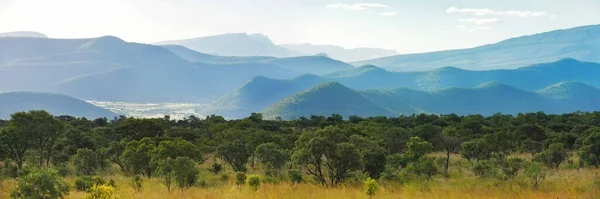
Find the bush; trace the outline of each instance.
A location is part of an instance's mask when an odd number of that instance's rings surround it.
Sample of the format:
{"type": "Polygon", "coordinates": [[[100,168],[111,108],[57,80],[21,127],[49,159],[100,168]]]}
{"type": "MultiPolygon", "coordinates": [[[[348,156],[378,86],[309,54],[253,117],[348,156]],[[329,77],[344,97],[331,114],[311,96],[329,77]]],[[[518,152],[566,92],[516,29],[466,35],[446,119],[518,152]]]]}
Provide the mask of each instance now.
{"type": "Polygon", "coordinates": [[[75,190],[80,191],[86,191],[94,186],[94,180],[92,177],[86,176],[81,176],[83,177],[78,177],[74,179],[74,184],[75,190]]]}
{"type": "Polygon", "coordinates": [[[246,180],[246,185],[256,190],[260,187],[261,181],[261,177],[259,175],[253,174],[254,175],[249,175],[246,180]]]}
{"type": "Polygon", "coordinates": [[[58,174],[57,170],[47,169],[39,169],[31,172],[27,175],[19,179],[17,187],[11,191],[10,198],[23,199],[55,199],[62,198],[69,193],[69,185],[58,174]]]}
{"type": "Polygon", "coordinates": [[[246,174],[242,172],[238,172],[237,174],[236,172],[235,181],[236,179],[235,184],[238,185],[243,185],[245,183],[246,179],[246,174]]]}
{"type": "Polygon", "coordinates": [[[288,176],[292,184],[298,184],[303,182],[304,180],[302,174],[300,170],[288,170],[288,176]]]}
{"type": "Polygon", "coordinates": [[[220,177],[221,181],[225,182],[229,181],[230,176],[228,175],[230,174],[224,173],[220,175],[222,176],[220,177]]]}
{"type": "Polygon", "coordinates": [[[218,175],[222,170],[223,169],[222,164],[219,164],[215,162],[215,163],[212,164],[208,169],[208,170],[216,175],[218,175]]]}
{"type": "Polygon", "coordinates": [[[199,172],[195,162],[190,158],[188,157],[178,157],[174,160],[173,165],[173,171],[175,179],[175,180],[180,188],[188,188],[194,185],[198,179],[199,172]]]}
{"type": "Polygon", "coordinates": [[[101,185],[99,186],[90,188],[84,196],[84,199],[113,199],[117,198],[114,196],[114,187],[109,186],[105,185],[101,185]]]}
{"type": "Polygon", "coordinates": [[[364,190],[367,195],[371,197],[375,195],[379,188],[379,186],[376,180],[369,177],[364,182],[364,190]]]}
{"type": "Polygon", "coordinates": [[[546,168],[542,163],[538,162],[532,162],[527,168],[525,172],[526,177],[531,180],[531,184],[534,189],[538,189],[540,185],[545,178],[547,173],[547,169],[546,168]]]}
{"type": "Polygon", "coordinates": [[[5,161],[5,163],[6,163],[4,167],[2,167],[2,174],[4,177],[13,178],[17,178],[19,175],[19,170],[17,166],[17,165],[10,163],[10,161],[5,161]]]}
{"type": "Polygon", "coordinates": [[[71,171],[67,164],[60,163],[62,164],[56,164],[54,168],[56,169],[58,173],[61,177],[65,177],[71,174],[71,171]]]}
{"type": "Polygon", "coordinates": [[[90,175],[94,174],[96,169],[100,167],[100,160],[101,158],[93,151],[89,149],[79,149],[75,155],[73,156],[72,163],[76,171],[80,174],[86,175],[90,175]]]}
{"type": "Polygon", "coordinates": [[[139,192],[141,191],[142,187],[143,180],[141,176],[137,175],[133,177],[133,184],[136,191],[139,192]]]}

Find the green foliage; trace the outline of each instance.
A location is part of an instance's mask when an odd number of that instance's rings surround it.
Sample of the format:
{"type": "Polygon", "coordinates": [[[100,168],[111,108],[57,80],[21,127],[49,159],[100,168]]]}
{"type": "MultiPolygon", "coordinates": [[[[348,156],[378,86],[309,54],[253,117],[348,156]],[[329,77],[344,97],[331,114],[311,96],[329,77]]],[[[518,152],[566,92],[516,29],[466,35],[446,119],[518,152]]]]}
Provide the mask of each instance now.
{"type": "Polygon", "coordinates": [[[379,185],[376,180],[369,177],[364,182],[364,188],[365,194],[366,194],[370,197],[374,196],[378,190],[379,189],[379,185]]]}
{"type": "Polygon", "coordinates": [[[433,150],[433,146],[430,142],[425,141],[418,137],[411,137],[407,143],[407,149],[405,154],[407,158],[411,161],[416,161],[418,160],[426,154],[432,151],[433,150]]]}
{"type": "Polygon", "coordinates": [[[137,175],[135,175],[132,180],[133,180],[133,186],[136,191],[139,192],[142,190],[143,184],[143,180],[141,176],[137,175]]]}
{"type": "Polygon", "coordinates": [[[478,160],[476,161],[485,160],[491,158],[491,153],[484,139],[475,139],[461,143],[461,156],[466,159],[469,160],[478,160]]]}
{"type": "Polygon", "coordinates": [[[85,191],[94,186],[94,180],[92,177],[88,176],[81,176],[74,179],[74,186],[75,190],[80,191],[85,191]]]}
{"type": "Polygon", "coordinates": [[[298,184],[303,182],[304,181],[303,176],[300,170],[290,169],[292,170],[288,170],[288,176],[292,184],[298,184]]]}
{"type": "Polygon", "coordinates": [[[254,153],[261,162],[262,163],[266,165],[267,163],[275,169],[279,169],[285,165],[289,158],[288,152],[282,149],[276,144],[272,142],[268,143],[264,143],[257,146],[255,151],[254,153]]]}
{"type": "Polygon", "coordinates": [[[116,199],[114,187],[105,185],[101,185],[99,186],[93,187],[88,190],[84,196],[84,199],[116,199]]]}
{"type": "Polygon", "coordinates": [[[173,162],[173,170],[174,176],[178,186],[182,189],[188,188],[192,186],[198,181],[199,177],[199,171],[196,164],[191,158],[187,157],[177,157],[173,162]]]}
{"type": "Polygon", "coordinates": [[[421,176],[424,176],[428,182],[436,175],[439,174],[439,169],[437,166],[434,158],[426,157],[421,157],[419,160],[408,165],[408,171],[412,171],[411,172],[421,176]]]}
{"type": "Polygon", "coordinates": [[[238,172],[242,171],[246,171],[246,164],[251,154],[243,143],[237,140],[232,142],[226,142],[218,146],[216,150],[216,155],[222,159],[230,165],[234,171],[238,172]]]}
{"type": "Polygon", "coordinates": [[[261,176],[254,174],[253,175],[249,175],[246,180],[246,184],[247,186],[252,188],[252,189],[256,190],[260,187],[261,181],[261,176]]]}
{"type": "Polygon", "coordinates": [[[62,198],[69,193],[69,186],[58,174],[55,170],[47,169],[40,169],[34,171],[23,177],[18,180],[17,186],[10,194],[11,198],[21,199],[55,199],[62,198]]]}
{"type": "Polygon", "coordinates": [[[237,185],[241,185],[245,184],[246,179],[247,177],[245,173],[241,172],[237,172],[235,176],[235,184],[237,185]]]}
{"type": "Polygon", "coordinates": [[[84,175],[94,175],[96,168],[97,170],[100,166],[100,157],[93,151],[89,149],[79,149],[75,155],[73,156],[72,163],[73,166],[78,173],[84,175]]]}
{"type": "Polygon", "coordinates": [[[600,165],[600,131],[596,131],[588,135],[583,141],[583,145],[580,150],[579,154],[582,160],[586,162],[587,164],[592,165],[599,167],[600,165]]]}
{"type": "Polygon", "coordinates": [[[156,146],[155,142],[149,138],[144,138],[139,141],[135,140],[128,142],[123,152],[122,157],[125,163],[128,167],[129,172],[133,174],[141,174],[151,178],[153,172],[157,169],[157,162],[152,161],[152,153],[156,146]]]}
{"type": "Polygon", "coordinates": [[[534,189],[538,189],[540,185],[546,177],[547,173],[547,171],[543,164],[538,162],[533,162],[526,168],[525,172],[525,176],[529,179],[531,184],[534,189]]]}
{"type": "Polygon", "coordinates": [[[199,148],[190,142],[187,141],[180,138],[176,138],[173,140],[169,140],[161,141],[157,147],[153,149],[152,153],[153,157],[153,161],[160,162],[158,161],[163,161],[169,158],[174,159],[178,157],[188,157],[199,162],[203,161],[202,155],[199,150],[199,148]]]}
{"type": "Polygon", "coordinates": [[[535,156],[534,160],[540,162],[544,163],[550,167],[554,168],[557,170],[562,162],[566,161],[569,157],[569,154],[567,148],[566,150],[563,143],[554,143],[549,145],[547,149],[535,156]]]}

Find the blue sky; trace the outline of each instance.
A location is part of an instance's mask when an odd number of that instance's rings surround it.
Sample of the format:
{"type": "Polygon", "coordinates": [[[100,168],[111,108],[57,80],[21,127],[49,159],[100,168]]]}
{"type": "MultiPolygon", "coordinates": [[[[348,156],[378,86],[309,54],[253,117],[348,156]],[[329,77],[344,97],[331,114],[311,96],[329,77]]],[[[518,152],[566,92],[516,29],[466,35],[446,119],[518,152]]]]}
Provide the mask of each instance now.
{"type": "Polygon", "coordinates": [[[512,37],[583,25],[600,24],[600,0],[376,0],[367,1],[349,0],[83,0],[0,0],[0,32],[23,30],[39,31],[52,37],[67,38],[95,37],[105,35],[114,35],[129,41],[146,43],[163,40],[187,38],[237,32],[260,33],[267,35],[277,44],[290,43],[305,43],[337,45],[350,48],[355,47],[376,47],[396,50],[401,53],[411,53],[472,47],[495,42],[512,37]]]}

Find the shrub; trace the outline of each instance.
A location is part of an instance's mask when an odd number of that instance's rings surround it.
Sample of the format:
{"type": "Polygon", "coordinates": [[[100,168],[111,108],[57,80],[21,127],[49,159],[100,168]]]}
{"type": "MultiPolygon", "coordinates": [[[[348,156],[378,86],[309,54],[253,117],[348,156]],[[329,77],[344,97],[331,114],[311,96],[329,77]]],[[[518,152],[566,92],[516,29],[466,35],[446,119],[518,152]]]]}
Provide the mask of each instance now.
{"type": "Polygon", "coordinates": [[[133,178],[133,184],[136,191],[139,192],[141,191],[142,187],[143,180],[141,176],[137,175],[136,174],[133,178]]]}
{"type": "Polygon", "coordinates": [[[532,162],[528,167],[525,172],[526,177],[531,180],[531,184],[534,189],[538,189],[538,188],[541,183],[545,178],[547,173],[546,167],[541,163],[537,162],[532,162]]]}
{"type": "Polygon", "coordinates": [[[178,157],[174,160],[173,165],[173,171],[175,179],[175,180],[180,188],[185,189],[183,188],[188,188],[194,185],[198,179],[199,172],[195,162],[190,158],[188,157],[178,157]]]}
{"type": "Polygon", "coordinates": [[[73,156],[72,163],[76,171],[80,174],[86,175],[90,175],[94,174],[95,170],[100,167],[100,157],[93,151],[89,149],[79,149],[75,155],[73,156]]]}
{"type": "Polygon", "coordinates": [[[222,170],[223,169],[222,164],[220,164],[216,162],[212,164],[208,169],[208,170],[216,175],[218,175],[222,170]]]}
{"type": "Polygon", "coordinates": [[[242,172],[238,172],[238,174],[237,172],[235,178],[236,182],[235,180],[236,185],[243,185],[245,183],[246,179],[246,174],[242,172]]]}
{"type": "Polygon", "coordinates": [[[101,185],[99,186],[90,188],[84,196],[84,199],[113,199],[117,198],[114,196],[114,188],[110,186],[105,185],[101,185]]]}
{"type": "Polygon", "coordinates": [[[58,174],[62,177],[65,177],[71,174],[71,171],[67,164],[66,164],[60,163],[62,164],[58,164],[53,167],[57,170],[58,174]]]}
{"type": "Polygon", "coordinates": [[[69,193],[69,185],[58,174],[57,170],[47,169],[39,169],[31,172],[27,175],[19,179],[17,187],[11,191],[10,198],[23,199],[55,199],[62,198],[69,193]]]}
{"type": "Polygon", "coordinates": [[[224,173],[220,175],[222,176],[220,177],[221,181],[225,182],[229,181],[230,176],[228,175],[230,174],[224,173]]]}
{"type": "Polygon", "coordinates": [[[288,170],[288,177],[289,177],[292,184],[298,184],[303,182],[304,180],[302,174],[300,170],[288,170]]]}
{"type": "Polygon", "coordinates": [[[74,179],[74,186],[77,191],[86,191],[94,186],[94,180],[92,177],[86,176],[81,176],[83,177],[78,177],[74,179]]]}
{"type": "Polygon", "coordinates": [[[376,180],[369,177],[364,182],[364,190],[366,194],[370,197],[374,196],[378,190],[379,188],[379,186],[376,180]]]}
{"type": "Polygon", "coordinates": [[[253,174],[254,175],[249,175],[246,180],[246,185],[256,190],[260,187],[261,181],[261,177],[259,175],[253,174]]]}
{"type": "Polygon", "coordinates": [[[19,170],[17,166],[17,165],[9,163],[11,162],[9,161],[5,161],[5,163],[6,163],[4,167],[2,167],[2,174],[4,177],[13,178],[17,178],[19,175],[19,170]]]}

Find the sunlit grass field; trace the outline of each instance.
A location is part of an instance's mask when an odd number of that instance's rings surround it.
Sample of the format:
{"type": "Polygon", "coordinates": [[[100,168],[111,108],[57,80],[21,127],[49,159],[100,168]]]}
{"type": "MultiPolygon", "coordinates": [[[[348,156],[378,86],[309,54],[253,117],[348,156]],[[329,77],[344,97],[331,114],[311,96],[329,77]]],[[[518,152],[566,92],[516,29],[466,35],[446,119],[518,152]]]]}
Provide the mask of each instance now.
{"type": "MultiPolygon", "coordinates": [[[[500,181],[492,179],[487,179],[474,176],[469,169],[454,165],[452,165],[448,179],[438,174],[433,181],[427,182],[423,179],[408,179],[403,183],[380,182],[380,189],[373,198],[395,199],[400,198],[448,198],[452,199],[487,198],[509,199],[518,198],[547,198],[551,199],[560,198],[578,198],[589,199],[600,198],[600,169],[588,168],[579,170],[563,168],[557,172],[550,169],[546,178],[538,189],[531,188],[529,181],[521,175],[507,181],[500,181]]],[[[311,182],[293,185],[287,182],[264,183],[256,190],[243,186],[234,185],[234,175],[233,171],[227,171],[229,179],[225,180],[219,175],[212,174],[206,170],[207,163],[204,163],[200,179],[205,182],[204,186],[198,185],[191,188],[182,190],[176,187],[169,192],[158,176],[151,179],[144,178],[142,191],[138,192],[134,189],[132,178],[121,175],[116,167],[100,173],[103,178],[116,180],[116,198],[125,199],[135,198],[144,199],[180,199],[202,198],[206,199],[229,198],[260,199],[278,198],[295,199],[318,198],[351,199],[370,198],[365,194],[361,182],[351,182],[339,187],[324,187],[311,182]]],[[[9,198],[10,192],[16,185],[16,181],[12,179],[5,179],[0,182],[0,198],[9,198]]],[[[79,192],[74,190],[65,198],[69,199],[82,198],[86,192],[79,192]]],[[[262,174],[259,168],[255,170],[250,169],[248,173],[255,173],[262,174]]],[[[68,177],[68,182],[72,185],[74,177],[68,177]]],[[[461,158],[453,156],[455,162],[461,158]]]]}

